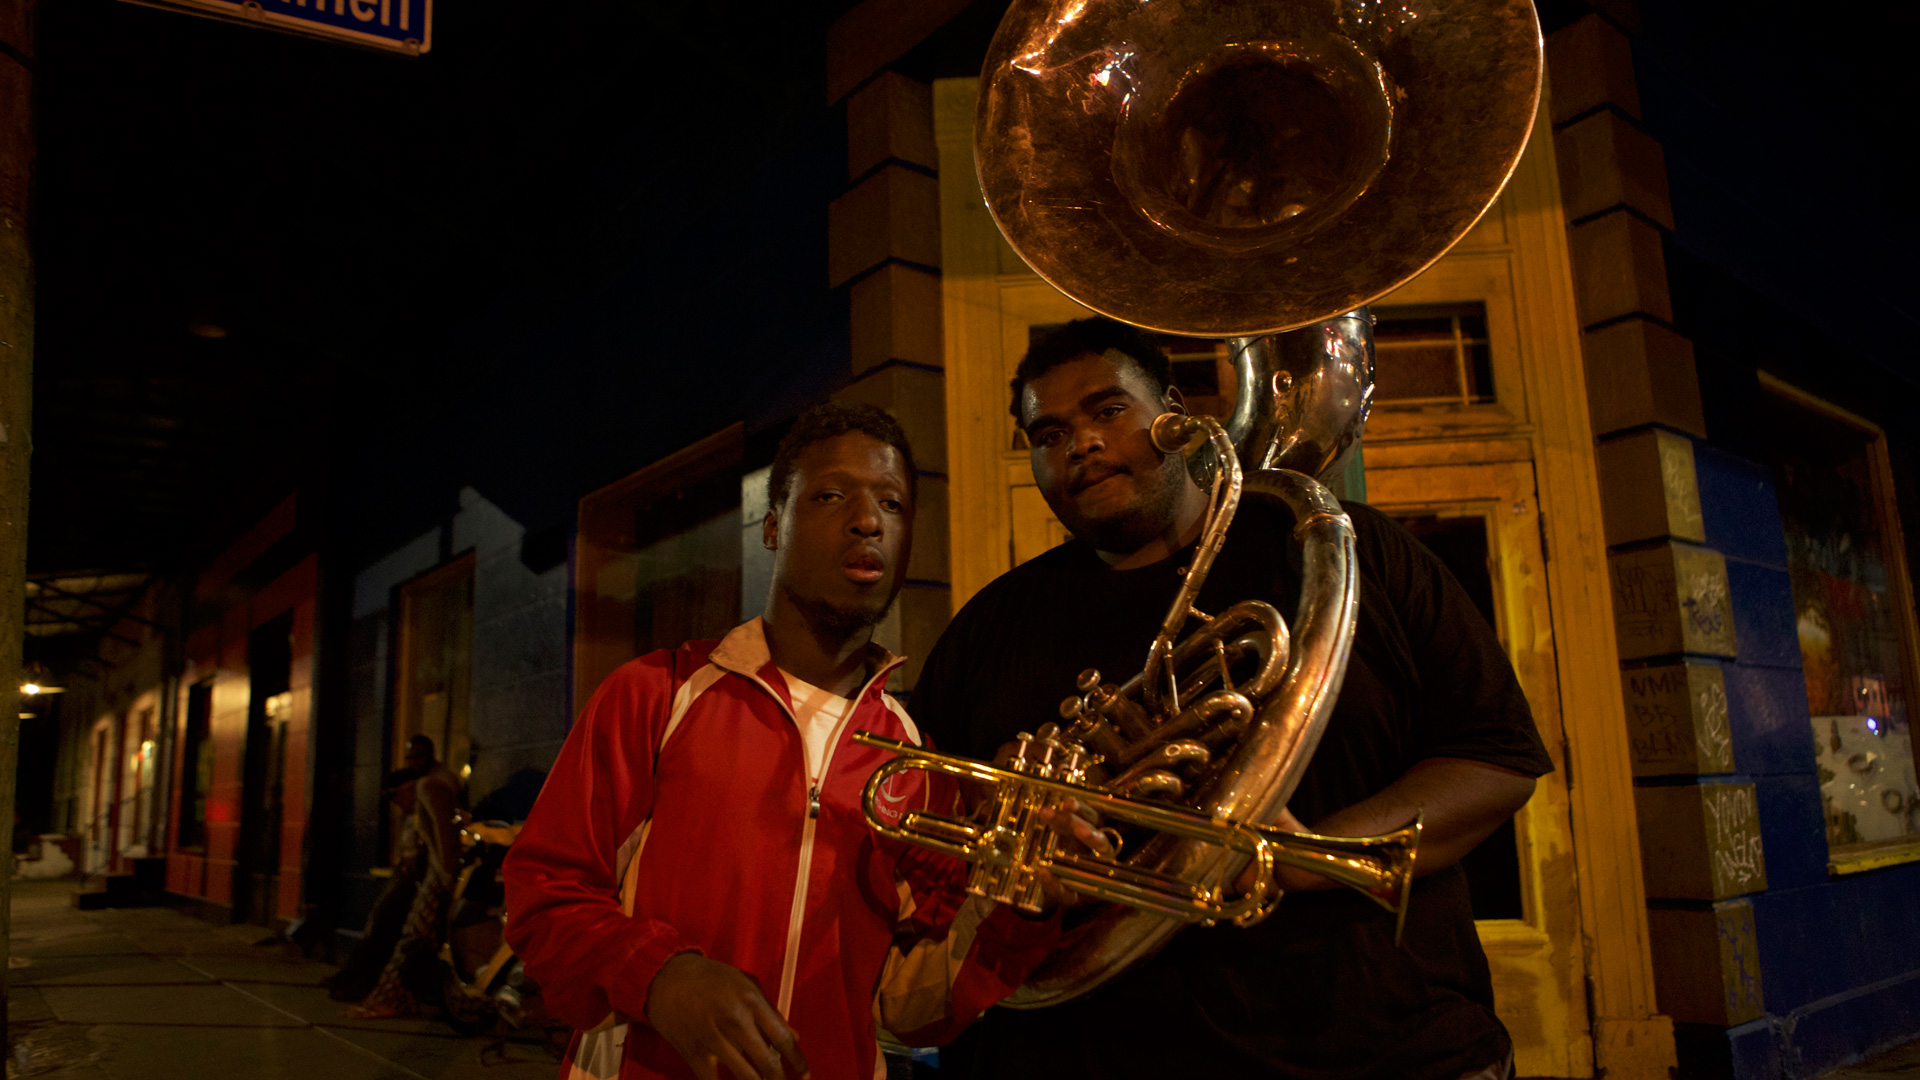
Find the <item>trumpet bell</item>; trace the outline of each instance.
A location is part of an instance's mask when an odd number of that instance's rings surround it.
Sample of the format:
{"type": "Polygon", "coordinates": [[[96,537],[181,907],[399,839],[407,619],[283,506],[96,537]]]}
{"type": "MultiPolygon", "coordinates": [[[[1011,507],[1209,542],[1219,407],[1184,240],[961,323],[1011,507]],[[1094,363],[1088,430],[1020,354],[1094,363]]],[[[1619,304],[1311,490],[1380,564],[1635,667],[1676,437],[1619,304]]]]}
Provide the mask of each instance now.
{"type": "Polygon", "coordinates": [[[1469,230],[1502,189],[1531,133],[1542,73],[1540,32],[1530,0],[1393,0],[1376,4],[1301,3],[1297,0],[1154,0],[1015,0],[989,48],[976,120],[976,158],[986,203],[1010,243],[1035,271],[1066,294],[1112,317],[1165,332],[1206,337],[1247,336],[1296,328],[1360,307],[1420,273],[1469,230]]]}

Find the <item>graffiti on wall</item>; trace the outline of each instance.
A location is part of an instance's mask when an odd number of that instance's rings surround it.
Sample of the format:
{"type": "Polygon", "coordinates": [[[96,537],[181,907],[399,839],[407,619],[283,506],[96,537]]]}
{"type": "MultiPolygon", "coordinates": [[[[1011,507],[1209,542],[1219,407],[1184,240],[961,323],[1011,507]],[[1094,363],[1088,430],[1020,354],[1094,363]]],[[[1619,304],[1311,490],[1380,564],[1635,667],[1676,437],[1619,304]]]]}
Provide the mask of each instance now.
{"type": "Polygon", "coordinates": [[[1656,668],[1626,670],[1622,678],[1629,724],[1630,742],[1636,775],[1707,774],[1733,771],[1733,764],[1726,695],[1722,673],[1717,665],[1692,663],[1656,668]]]}
{"type": "Polygon", "coordinates": [[[1715,892],[1722,897],[1765,889],[1765,869],[1754,788],[1750,785],[1704,785],[1700,788],[1708,833],[1708,847],[1715,892]]]}
{"type": "Polygon", "coordinates": [[[1615,555],[1609,560],[1617,635],[1623,660],[1680,652],[1731,657],[1735,652],[1735,638],[1724,558],[1717,552],[1678,543],[1615,555]]]}

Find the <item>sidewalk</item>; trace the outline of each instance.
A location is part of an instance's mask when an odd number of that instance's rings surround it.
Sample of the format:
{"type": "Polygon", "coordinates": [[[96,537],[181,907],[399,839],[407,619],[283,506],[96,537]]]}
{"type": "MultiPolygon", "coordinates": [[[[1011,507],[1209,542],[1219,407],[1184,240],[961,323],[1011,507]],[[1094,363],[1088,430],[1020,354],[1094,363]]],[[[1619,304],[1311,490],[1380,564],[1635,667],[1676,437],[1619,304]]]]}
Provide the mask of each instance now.
{"type": "Polygon", "coordinates": [[[433,1021],[351,1021],[318,983],[333,967],[304,959],[256,926],[216,927],[166,908],[84,911],[73,908],[74,882],[13,882],[13,969],[7,972],[13,1054],[7,1061],[6,1077],[45,1077],[57,1080],[202,1080],[556,1080],[560,1054],[547,1048],[538,1032],[520,1033],[510,1040],[461,1036],[433,1021]]]}
{"type": "MultiPolygon", "coordinates": [[[[81,912],[73,907],[74,882],[15,881],[13,885],[13,963],[8,982],[14,1055],[7,1060],[6,1077],[79,1080],[557,1080],[560,1054],[544,1045],[537,1033],[523,1033],[508,1041],[460,1035],[433,1021],[351,1021],[318,983],[333,967],[303,959],[254,926],[217,927],[165,908],[81,912]]],[[[1825,1075],[1821,1080],[1920,1080],[1920,1043],[1913,1043],[1825,1075]]]]}
{"type": "Polygon", "coordinates": [[[1823,1075],[1821,1080],[1920,1080],[1920,1042],[1913,1042],[1869,1058],[1855,1065],[1843,1068],[1823,1075]]]}

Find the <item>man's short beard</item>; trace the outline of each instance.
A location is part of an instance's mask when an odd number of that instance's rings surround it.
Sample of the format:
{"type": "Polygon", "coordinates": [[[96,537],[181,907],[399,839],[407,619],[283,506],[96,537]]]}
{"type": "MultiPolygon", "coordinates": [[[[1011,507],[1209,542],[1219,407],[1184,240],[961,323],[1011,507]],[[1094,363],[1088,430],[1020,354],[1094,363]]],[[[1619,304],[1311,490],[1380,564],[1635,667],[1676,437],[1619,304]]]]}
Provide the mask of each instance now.
{"type": "Polygon", "coordinates": [[[844,639],[877,625],[886,615],[897,594],[897,590],[878,605],[864,604],[857,607],[841,607],[824,600],[802,596],[790,588],[785,588],[786,595],[815,633],[844,639]]]}
{"type": "Polygon", "coordinates": [[[1099,551],[1123,555],[1132,553],[1168,531],[1174,525],[1181,484],[1187,482],[1184,458],[1179,453],[1164,456],[1157,472],[1136,478],[1142,481],[1139,500],[1119,515],[1096,521],[1083,520],[1071,511],[1071,502],[1055,511],[1075,537],[1091,544],[1099,551]]]}

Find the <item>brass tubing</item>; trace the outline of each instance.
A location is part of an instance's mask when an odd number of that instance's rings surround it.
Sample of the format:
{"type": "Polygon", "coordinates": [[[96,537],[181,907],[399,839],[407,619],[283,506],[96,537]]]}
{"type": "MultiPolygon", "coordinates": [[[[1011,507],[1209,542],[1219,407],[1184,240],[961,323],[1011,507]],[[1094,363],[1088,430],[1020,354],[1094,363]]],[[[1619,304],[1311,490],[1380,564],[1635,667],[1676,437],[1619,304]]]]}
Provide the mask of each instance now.
{"type": "MultiPolygon", "coordinates": [[[[1225,538],[1240,501],[1243,484],[1242,470],[1226,430],[1212,417],[1188,417],[1179,427],[1188,433],[1203,432],[1216,457],[1218,495],[1195,549],[1193,559],[1183,576],[1182,584],[1151,647],[1140,679],[1144,702],[1157,713],[1170,706],[1177,712],[1180,702],[1163,700],[1161,678],[1170,668],[1175,642],[1194,612],[1193,606],[1225,538]]],[[[1172,448],[1161,446],[1164,453],[1172,448]]],[[[1180,693],[1176,684],[1173,695],[1180,693]]]]}
{"type": "MultiPolygon", "coordinates": [[[[1277,611],[1264,601],[1248,600],[1237,603],[1215,615],[1211,622],[1185,639],[1174,649],[1169,662],[1178,669],[1206,652],[1210,656],[1212,643],[1217,640],[1230,640],[1236,644],[1243,641],[1258,641],[1256,648],[1272,644],[1262,652],[1260,665],[1253,676],[1235,688],[1250,699],[1258,701],[1280,682],[1288,668],[1291,648],[1289,629],[1277,611]]],[[[1112,690],[1115,701],[1128,701],[1141,693],[1144,670],[1112,690]]],[[[1184,702],[1210,681],[1210,676],[1201,675],[1181,685],[1180,692],[1184,702]]],[[[1149,726],[1138,733],[1127,732],[1129,739],[1152,738],[1155,730],[1149,726]]]]}

